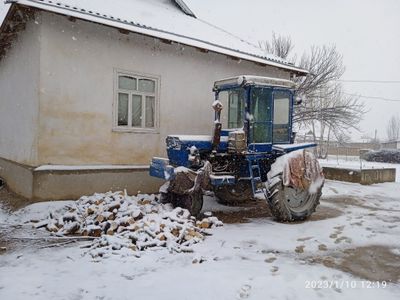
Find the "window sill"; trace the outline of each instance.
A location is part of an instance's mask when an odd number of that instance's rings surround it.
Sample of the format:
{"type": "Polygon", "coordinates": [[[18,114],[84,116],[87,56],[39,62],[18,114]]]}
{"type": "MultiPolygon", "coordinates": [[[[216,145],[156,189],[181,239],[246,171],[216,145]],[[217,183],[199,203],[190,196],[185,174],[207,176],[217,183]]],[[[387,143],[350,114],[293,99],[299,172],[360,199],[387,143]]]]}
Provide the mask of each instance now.
{"type": "Polygon", "coordinates": [[[112,130],[112,132],[121,133],[131,133],[150,134],[159,134],[159,130],[158,128],[154,129],[136,128],[130,128],[114,127],[112,130]]]}

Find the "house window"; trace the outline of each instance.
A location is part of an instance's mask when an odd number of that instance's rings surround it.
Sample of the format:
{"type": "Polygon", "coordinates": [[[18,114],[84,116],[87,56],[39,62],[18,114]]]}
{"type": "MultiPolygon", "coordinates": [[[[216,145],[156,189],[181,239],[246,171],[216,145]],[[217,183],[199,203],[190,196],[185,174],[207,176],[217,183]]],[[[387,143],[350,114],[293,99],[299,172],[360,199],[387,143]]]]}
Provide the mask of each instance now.
{"type": "Polygon", "coordinates": [[[156,129],[157,125],[157,95],[158,79],[122,73],[117,73],[116,117],[115,124],[118,129],[133,129],[151,131],[156,129]]]}

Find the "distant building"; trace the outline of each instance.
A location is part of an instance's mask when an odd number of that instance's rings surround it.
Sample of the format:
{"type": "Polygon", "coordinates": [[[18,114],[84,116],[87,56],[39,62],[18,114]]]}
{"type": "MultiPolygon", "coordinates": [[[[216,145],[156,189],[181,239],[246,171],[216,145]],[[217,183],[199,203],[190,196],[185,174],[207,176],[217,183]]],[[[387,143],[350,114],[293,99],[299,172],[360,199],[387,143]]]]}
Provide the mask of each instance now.
{"type": "Polygon", "coordinates": [[[382,149],[400,149],[400,140],[396,141],[392,141],[384,142],[381,143],[382,149]]]}
{"type": "Polygon", "coordinates": [[[34,199],[73,199],[83,194],[126,189],[130,193],[157,191],[160,182],[148,176],[148,166],[151,156],[165,156],[165,138],[170,133],[211,134],[213,124],[212,99],[212,85],[215,80],[242,74],[249,74],[289,79],[294,75],[301,76],[308,72],[273,56],[268,56],[260,49],[213,25],[198,19],[183,0],[88,0],[84,1],[68,0],[14,0],[4,20],[0,20],[0,176],[4,178],[10,188],[24,197],[34,199]]]}

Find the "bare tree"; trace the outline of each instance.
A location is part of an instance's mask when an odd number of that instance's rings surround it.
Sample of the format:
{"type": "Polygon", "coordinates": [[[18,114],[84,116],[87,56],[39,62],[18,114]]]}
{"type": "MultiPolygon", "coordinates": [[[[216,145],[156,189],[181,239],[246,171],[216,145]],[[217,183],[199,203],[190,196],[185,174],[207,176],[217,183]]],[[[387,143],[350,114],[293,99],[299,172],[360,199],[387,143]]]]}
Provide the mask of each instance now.
{"type": "Polygon", "coordinates": [[[337,143],[340,145],[344,145],[349,142],[351,141],[351,139],[349,135],[345,133],[341,132],[343,133],[339,133],[336,137],[337,143]]]}
{"type": "Polygon", "coordinates": [[[273,31],[271,41],[265,40],[267,41],[259,41],[259,47],[265,51],[266,53],[275,55],[285,60],[289,60],[290,61],[295,59],[294,57],[290,58],[288,57],[289,55],[292,51],[294,47],[291,38],[288,36],[277,35],[273,31]]]}
{"type": "Polygon", "coordinates": [[[399,115],[392,115],[388,122],[386,129],[387,136],[389,141],[396,141],[400,139],[400,119],[399,115]]]}
{"type": "Polygon", "coordinates": [[[321,97],[321,92],[325,98],[335,93],[342,87],[337,82],[341,77],[346,69],[343,65],[343,60],[342,55],[338,53],[335,46],[321,46],[323,47],[312,46],[310,52],[302,55],[299,66],[309,71],[309,75],[304,77],[297,78],[298,88],[298,92],[309,98],[321,97]]]}
{"type": "Polygon", "coordinates": [[[317,141],[320,147],[316,149],[318,157],[322,158],[326,157],[331,137],[335,136],[337,141],[348,134],[348,129],[358,129],[358,124],[361,120],[365,110],[364,104],[360,102],[357,98],[343,95],[341,89],[337,88],[333,91],[323,92],[319,95],[315,95],[311,98],[309,98],[296,108],[293,121],[298,124],[311,129],[315,143],[317,141]]]}
{"type": "MultiPolygon", "coordinates": [[[[347,133],[349,129],[358,129],[358,125],[365,111],[365,106],[358,98],[345,95],[342,90],[342,85],[338,82],[345,70],[343,63],[343,58],[334,45],[330,46],[312,46],[309,53],[303,54],[298,64],[302,68],[306,69],[310,72],[308,76],[296,78],[295,80],[298,86],[297,93],[301,95],[304,99],[303,103],[295,108],[294,121],[300,129],[302,127],[310,128],[313,134],[314,141],[319,143],[321,147],[317,149],[319,157],[324,157],[332,134],[337,138],[347,133]]],[[[271,42],[266,42],[260,43],[261,48],[268,52],[279,56],[284,59],[290,57],[293,46],[290,37],[277,36],[273,34],[271,42]]]]}

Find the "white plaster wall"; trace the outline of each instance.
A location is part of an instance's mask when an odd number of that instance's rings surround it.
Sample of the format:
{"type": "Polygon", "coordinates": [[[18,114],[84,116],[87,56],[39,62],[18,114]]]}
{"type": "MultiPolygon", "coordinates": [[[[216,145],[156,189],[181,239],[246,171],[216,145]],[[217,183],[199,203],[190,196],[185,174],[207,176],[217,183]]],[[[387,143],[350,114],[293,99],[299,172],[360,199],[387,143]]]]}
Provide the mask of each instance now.
{"type": "Polygon", "coordinates": [[[172,133],[210,134],[213,124],[211,104],[213,100],[212,84],[217,79],[240,74],[251,74],[289,78],[289,73],[243,61],[239,62],[223,55],[212,53],[203,53],[193,48],[166,44],[156,39],[131,33],[126,35],[120,33],[115,29],[92,23],[80,21],[72,22],[62,16],[42,13],[41,73],[39,155],[39,164],[148,164],[151,157],[165,155],[165,137],[172,133]],[[114,72],[117,68],[133,72],[149,74],[160,77],[160,128],[158,133],[123,133],[113,131],[114,72]]]}
{"type": "Polygon", "coordinates": [[[27,23],[26,30],[19,33],[18,38],[14,41],[12,46],[8,51],[5,57],[0,60],[0,157],[10,160],[29,165],[35,165],[37,162],[37,145],[36,141],[38,128],[38,115],[39,71],[40,31],[40,26],[32,20],[27,23]]]}

